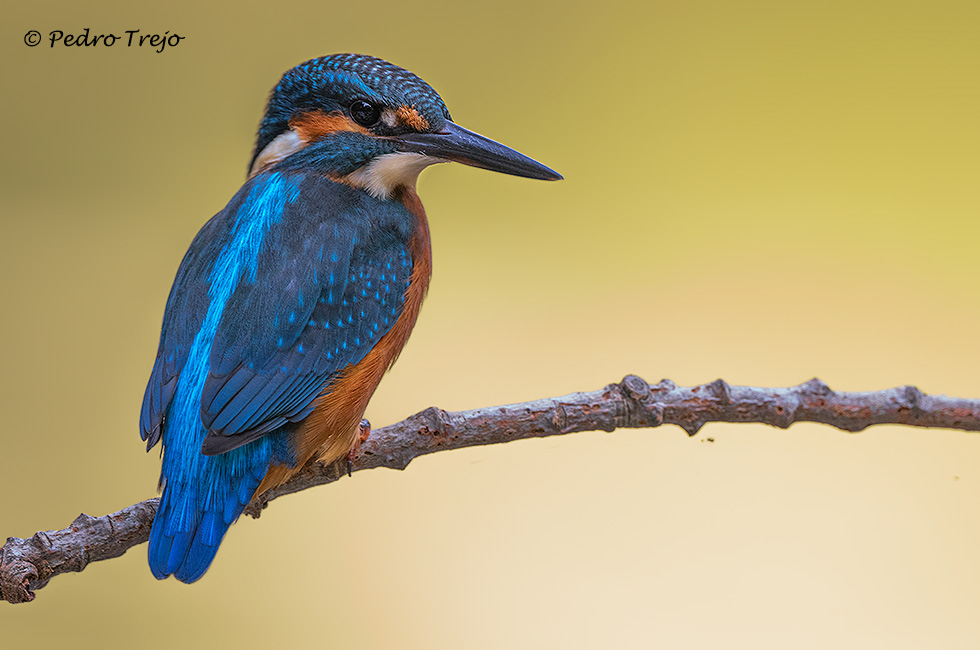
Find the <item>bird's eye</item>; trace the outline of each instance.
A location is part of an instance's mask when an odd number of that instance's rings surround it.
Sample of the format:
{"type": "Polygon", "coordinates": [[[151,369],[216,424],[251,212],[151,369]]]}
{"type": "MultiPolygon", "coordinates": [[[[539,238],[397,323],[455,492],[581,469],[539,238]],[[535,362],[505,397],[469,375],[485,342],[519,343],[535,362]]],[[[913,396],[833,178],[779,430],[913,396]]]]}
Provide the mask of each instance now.
{"type": "Polygon", "coordinates": [[[368,127],[375,125],[379,121],[381,112],[378,107],[364,100],[355,100],[350,107],[350,114],[354,121],[363,126],[368,127]]]}

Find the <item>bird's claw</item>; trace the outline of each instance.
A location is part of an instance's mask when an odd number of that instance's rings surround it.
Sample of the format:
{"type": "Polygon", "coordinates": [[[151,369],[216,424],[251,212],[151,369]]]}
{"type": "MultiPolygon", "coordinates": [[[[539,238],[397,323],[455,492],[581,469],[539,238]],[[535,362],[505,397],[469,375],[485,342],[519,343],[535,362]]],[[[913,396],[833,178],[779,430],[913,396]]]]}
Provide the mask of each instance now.
{"type": "Polygon", "coordinates": [[[358,436],[355,439],[354,444],[347,456],[347,471],[348,477],[352,477],[353,462],[356,457],[361,444],[367,440],[371,432],[370,422],[366,419],[362,419],[358,426],[359,430],[358,436]]]}

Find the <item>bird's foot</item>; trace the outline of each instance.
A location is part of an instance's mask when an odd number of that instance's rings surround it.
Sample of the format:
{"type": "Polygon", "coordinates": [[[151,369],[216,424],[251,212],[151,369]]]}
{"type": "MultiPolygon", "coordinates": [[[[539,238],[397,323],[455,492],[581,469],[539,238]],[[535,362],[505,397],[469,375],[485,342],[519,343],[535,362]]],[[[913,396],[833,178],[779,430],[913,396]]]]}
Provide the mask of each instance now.
{"type": "Polygon", "coordinates": [[[360,447],[369,437],[371,429],[370,422],[366,419],[362,419],[358,427],[359,431],[358,435],[355,439],[354,444],[347,456],[347,473],[350,478],[352,475],[352,469],[353,462],[356,457],[360,447]]]}

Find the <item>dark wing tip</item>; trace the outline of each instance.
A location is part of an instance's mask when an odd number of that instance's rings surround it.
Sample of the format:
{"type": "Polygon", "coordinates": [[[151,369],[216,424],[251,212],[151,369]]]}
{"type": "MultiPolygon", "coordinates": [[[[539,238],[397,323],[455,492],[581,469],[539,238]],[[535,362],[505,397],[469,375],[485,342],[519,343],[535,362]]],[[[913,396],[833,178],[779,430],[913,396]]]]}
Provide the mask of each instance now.
{"type": "Polygon", "coordinates": [[[277,420],[239,433],[228,435],[213,431],[209,431],[201,445],[201,453],[206,456],[214,456],[223,454],[255,440],[285,423],[285,419],[279,418],[277,420]]]}
{"type": "Polygon", "coordinates": [[[160,441],[161,435],[161,427],[156,427],[152,432],[146,432],[145,430],[141,430],[141,438],[146,441],[146,451],[148,452],[160,441]]]}
{"type": "Polygon", "coordinates": [[[239,441],[240,436],[225,436],[213,433],[208,433],[201,445],[201,453],[206,456],[213,456],[223,454],[245,443],[239,441]]]}

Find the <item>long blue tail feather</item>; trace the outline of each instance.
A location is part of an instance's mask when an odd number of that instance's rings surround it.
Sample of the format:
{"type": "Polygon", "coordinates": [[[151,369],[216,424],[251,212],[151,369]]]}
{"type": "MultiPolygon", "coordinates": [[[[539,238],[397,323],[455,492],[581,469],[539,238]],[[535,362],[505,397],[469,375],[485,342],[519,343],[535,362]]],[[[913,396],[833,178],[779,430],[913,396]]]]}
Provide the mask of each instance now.
{"type": "Polygon", "coordinates": [[[264,466],[207,487],[209,494],[202,500],[196,490],[181,490],[165,486],[158,511],[152,525],[149,542],[148,559],[152,573],[158,580],[173,575],[182,582],[191,583],[201,578],[210,566],[229,527],[236,521],[252,498],[269,465],[265,460],[264,466]],[[174,503],[174,501],[189,498],[205,505],[199,509],[196,503],[174,503]],[[192,508],[190,517],[186,510],[188,504],[192,508]]]}

